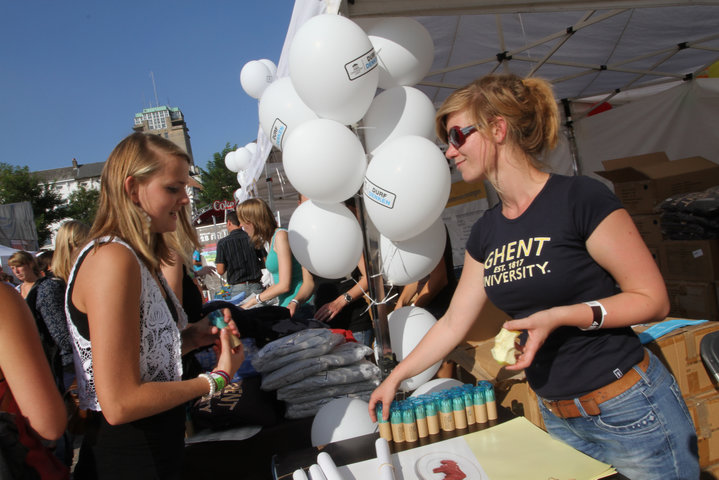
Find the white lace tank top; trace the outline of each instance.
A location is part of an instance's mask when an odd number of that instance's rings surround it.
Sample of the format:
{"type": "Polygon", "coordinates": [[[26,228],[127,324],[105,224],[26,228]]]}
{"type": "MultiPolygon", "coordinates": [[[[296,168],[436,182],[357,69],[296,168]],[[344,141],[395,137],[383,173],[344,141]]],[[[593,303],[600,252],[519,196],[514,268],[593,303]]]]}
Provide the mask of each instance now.
{"type": "Polygon", "coordinates": [[[140,303],[140,377],[143,382],[160,381],[179,381],[182,375],[180,330],[187,326],[187,318],[179,302],[161,274],[157,275],[174,306],[179,320],[176,324],[159,287],[153,278],[151,273],[128,244],[116,238],[104,237],[89,243],[80,253],[69,276],[65,302],[66,319],[72,340],[74,362],[77,379],[80,408],[101,411],[95,388],[92,359],[91,341],[79,333],[70,309],[72,288],[77,270],[87,250],[94,247],[96,243],[104,243],[110,241],[123,245],[133,252],[140,266],[142,285],[140,303]]]}

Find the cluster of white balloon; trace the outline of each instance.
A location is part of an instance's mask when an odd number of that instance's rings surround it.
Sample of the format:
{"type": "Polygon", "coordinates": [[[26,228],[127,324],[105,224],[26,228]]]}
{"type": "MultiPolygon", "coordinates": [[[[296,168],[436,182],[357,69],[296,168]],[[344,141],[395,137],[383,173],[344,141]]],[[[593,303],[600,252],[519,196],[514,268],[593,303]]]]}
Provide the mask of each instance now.
{"type": "MultiPolygon", "coordinates": [[[[252,96],[259,92],[259,125],[275,147],[282,151],[284,168],[288,179],[297,190],[310,199],[295,210],[289,222],[288,233],[291,250],[299,262],[314,274],[327,278],[342,278],[353,270],[361,258],[363,245],[362,231],[356,218],[342,203],[362,189],[367,214],[379,232],[382,273],[387,284],[401,286],[417,281],[431,272],[443,254],[446,236],[441,216],[450,192],[450,173],[446,159],[434,141],[434,107],[430,99],[414,86],[429,72],[434,56],[434,46],[430,34],[422,24],[411,18],[383,18],[354,21],[339,15],[325,14],[312,17],[297,30],[289,50],[289,75],[263,85],[263,69],[252,61],[242,69],[261,73],[243,89],[252,96]],[[363,134],[364,144],[358,137],[356,131],[363,134]]],[[[414,320],[412,330],[416,341],[424,335],[432,324],[414,320]]],[[[406,385],[408,389],[430,379],[437,367],[406,385]]],[[[402,351],[391,337],[394,352],[402,351]]]]}
{"type": "MultiPolygon", "coordinates": [[[[234,197],[237,202],[248,197],[251,190],[255,190],[255,181],[247,170],[257,150],[257,145],[254,141],[235,150],[227,153],[224,159],[226,168],[231,171],[237,173],[237,181],[241,187],[234,192],[234,197]]],[[[274,82],[277,72],[277,66],[269,59],[251,60],[243,66],[240,76],[240,80],[243,90],[253,98],[259,99],[267,87],[274,82]]]]}

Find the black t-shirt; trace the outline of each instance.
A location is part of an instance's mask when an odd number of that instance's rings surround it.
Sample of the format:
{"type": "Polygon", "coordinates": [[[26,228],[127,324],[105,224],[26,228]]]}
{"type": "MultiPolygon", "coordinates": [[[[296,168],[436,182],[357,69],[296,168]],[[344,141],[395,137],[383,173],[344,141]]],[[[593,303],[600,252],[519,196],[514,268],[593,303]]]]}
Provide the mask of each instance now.
{"type": "MultiPolygon", "coordinates": [[[[487,211],[474,225],[467,246],[467,252],[476,260],[484,264],[484,286],[490,300],[514,319],[524,318],[536,312],[556,306],[570,305],[612,296],[620,291],[614,279],[590,256],[585,243],[596,227],[612,212],[623,207],[615,195],[599,181],[584,176],[572,177],[552,175],[532,203],[520,217],[509,220],[502,215],[500,204],[487,211]]],[[[585,332],[575,327],[564,326],[552,331],[526,372],[530,385],[541,396],[552,399],[572,398],[610,383],[642,359],[643,353],[639,340],[630,327],[585,332]]]]}
{"type": "Polygon", "coordinates": [[[242,282],[255,281],[259,281],[261,274],[262,264],[257,252],[251,242],[249,235],[240,228],[236,228],[225,237],[218,241],[217,246],[215,263],[221,263],[225,265],[227,280],[230,285],[234,285],[242,282]]]}

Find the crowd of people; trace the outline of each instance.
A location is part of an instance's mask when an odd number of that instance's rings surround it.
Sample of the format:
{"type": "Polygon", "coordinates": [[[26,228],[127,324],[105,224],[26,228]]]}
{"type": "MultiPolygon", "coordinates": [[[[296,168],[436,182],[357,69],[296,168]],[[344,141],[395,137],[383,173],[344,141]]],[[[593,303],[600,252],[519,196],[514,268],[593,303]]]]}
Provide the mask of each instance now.
{"type": "MultiPolygon", "coordinates": [[[[212,324],[203,313],[203,298],[196,278],[202,269],[199,241],[190,221],[186,186],[191,185],[190,157],[175,144],[159,136],[133,132],[115,147],[103,168],[98,215],[91,227],[67,221],[56,235],[54,256],[44,268],[32,254],[19,251],[9,261],[18,286],[0,285],[0,409],[1,429],[14,424],[27,454],[2,450],[0,477],[33,467],[44,478],[69,478],[72,455],[61,452],[68,429],[63,395],[71,388],[77,391],[78,408],[87,412],[79,454],[73,473],[74,479],[180,478],[188,402],[223,390],[246,359],[236,319],[261,308],[285,318],[311,318],[333,328],[346,330],[360,343],[371,345],[373,335],[364,258],[346,279],[323,279],[303,268],[291,252],[287,231],[279,226],[267,203],[255,197],[244,201],[227,218],[228,235],[217,244],[216,271],[225,277],[233,297],[242,296],[239,306],[222,306],[225,329],[212,324]],[[207,371],[192,365],[188,353],[209,345],[216,347],[216,363],[207,371]]],[[[669,310],[666,291],[659,271],[626,211],[611,191],[599,182],[584,176],[567,177],[550,173],[540,160],[558,141],[559,113],[548,82],[493,73],[451,93],[436,115],[436,134],[449,146],[446,155],[467,182],[489,181],[501,200],[477,221],[468,240],[461,278],[456,281],[449,240],[439,264],[426,278],[402,288],[395,307],[423,306],[439,319],[412,352],[392,370],[370,397],[369,416],[375,421],[377,404],[390,405],[401,382],[443,359],[462,340],[489,299],[512,318],[503,328],[522,332],[517,363],[506,368],[525,371],[549,433],[586,454],[610,464],[628,478],[699,478],[696,432],[674,378],[654,355],[642,347],[630,325],[663,319],[669,310]]]]}

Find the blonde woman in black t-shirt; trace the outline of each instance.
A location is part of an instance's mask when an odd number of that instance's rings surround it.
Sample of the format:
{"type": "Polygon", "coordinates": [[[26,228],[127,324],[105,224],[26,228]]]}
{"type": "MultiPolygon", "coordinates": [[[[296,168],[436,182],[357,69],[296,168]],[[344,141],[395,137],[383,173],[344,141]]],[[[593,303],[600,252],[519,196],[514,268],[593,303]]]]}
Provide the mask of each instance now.
{"type": "Polygon", "coordinates": [[[537,78],[520,78],[511,74],[485,76],[451,94],[436,114],[436,130],[440,139],[448,143],[446,154],[467,182],[490,181],[501,201],[476,222],[468,242],[463,271],[448,310],[406,359],[399,364],[371,396],[370,416],[378,400],[388,406],[402,380],[417,374],[447,355],[466,335],[488,298],[513,318],[503,328],[524,332],[516,363],[505,368],[524,371],[539,400],[547,432],[579,450],[611,465],[631,479],[699,478],[696,433],[674,378],[654,355],[643,349],[630,325],[664,319],[670,306],[660,272],[627,212],[607,187],[592,178],[551,175],[539,161],[558,142],[559,112],[549,83],[537,78]]]}

